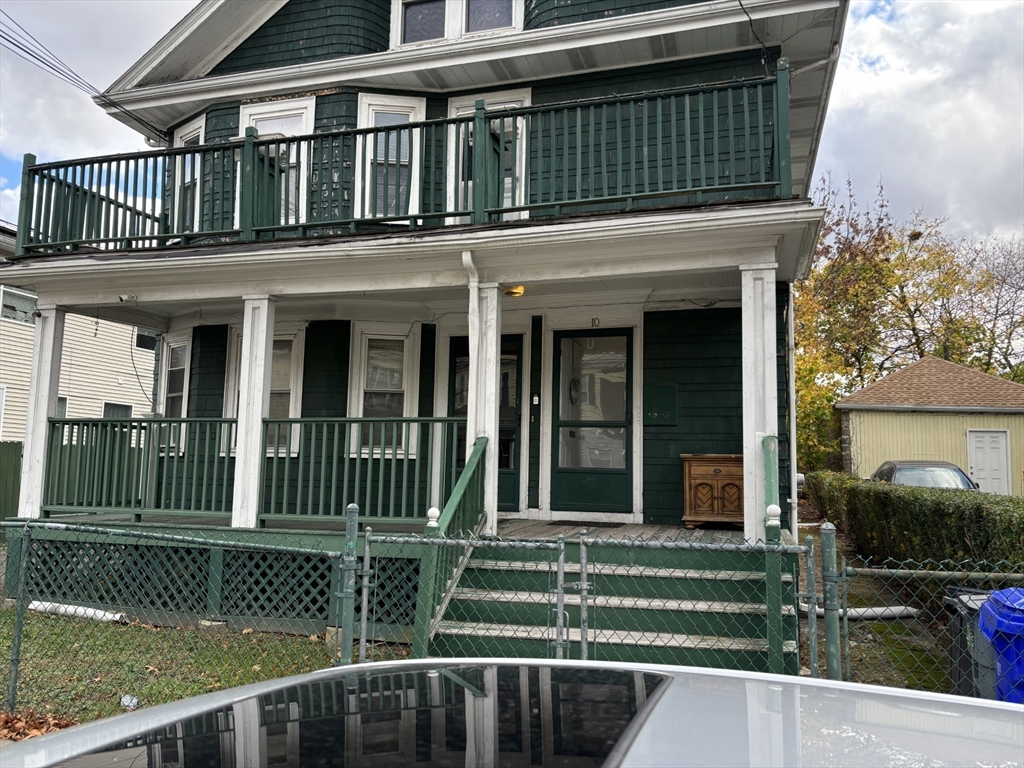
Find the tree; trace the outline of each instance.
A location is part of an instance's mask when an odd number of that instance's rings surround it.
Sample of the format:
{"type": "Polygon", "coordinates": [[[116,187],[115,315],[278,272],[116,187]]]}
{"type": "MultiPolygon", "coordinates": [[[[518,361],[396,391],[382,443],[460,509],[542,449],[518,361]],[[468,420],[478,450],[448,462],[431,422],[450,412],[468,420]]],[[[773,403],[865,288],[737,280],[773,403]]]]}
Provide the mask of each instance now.
{"type": "Polygon", "coordinates": [[[839,399],[928,354],[1018,381],[1024,381],[1024,249],[1019,239],[973,241],[954,238],[943,230],[944,221],[928,219],[917,212],[906,222],[893,222],[881,186],[870,209],[861,209],[849,181],[842,194],[826,176],[814,196],[826,211],[809,278],[795,284],[796,360],[799,465],[802,469],[837,468],[839,461],[839,435],[833,408],[839,399]]]}

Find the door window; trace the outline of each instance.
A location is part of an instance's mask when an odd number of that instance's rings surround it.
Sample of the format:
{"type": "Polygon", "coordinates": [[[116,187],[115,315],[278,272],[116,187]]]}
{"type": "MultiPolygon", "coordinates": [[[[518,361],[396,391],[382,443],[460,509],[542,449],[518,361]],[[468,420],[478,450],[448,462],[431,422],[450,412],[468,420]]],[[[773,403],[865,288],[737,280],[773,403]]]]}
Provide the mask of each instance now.
{"type": "Polygon", "coordinates": [[[562,338],[560,344],[558,463],[559,468],[593,468],[622,469],[626,468],[628,406],[627,401],[628,343],[626,336],[575,336],[562,338]]]}

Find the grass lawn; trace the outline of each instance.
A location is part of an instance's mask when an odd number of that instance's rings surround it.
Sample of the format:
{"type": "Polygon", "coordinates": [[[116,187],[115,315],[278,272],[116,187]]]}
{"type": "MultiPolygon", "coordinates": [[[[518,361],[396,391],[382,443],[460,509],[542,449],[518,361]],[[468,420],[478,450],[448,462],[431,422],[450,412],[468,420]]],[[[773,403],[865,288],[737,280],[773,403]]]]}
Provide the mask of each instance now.
{"type": "MultiPolygon", "coordinates": [[[[27,612],[23,637],[17,709],[71,717],[83,721],[124,712],[121,696],[136,696],[139,707],[150,706],[212,691],[330,667],[336,650],[321,639],[255,632],[151,627],[137,624],[129,625],[107,624],[95,621],[27,612]]],[[[5,708],[10,652],[13,643],[14,609],[0,609],[0,708],[5,708]]],[[[404,646],[382,652],[378,646],[374,658],[405,656],[404,646]]]]}

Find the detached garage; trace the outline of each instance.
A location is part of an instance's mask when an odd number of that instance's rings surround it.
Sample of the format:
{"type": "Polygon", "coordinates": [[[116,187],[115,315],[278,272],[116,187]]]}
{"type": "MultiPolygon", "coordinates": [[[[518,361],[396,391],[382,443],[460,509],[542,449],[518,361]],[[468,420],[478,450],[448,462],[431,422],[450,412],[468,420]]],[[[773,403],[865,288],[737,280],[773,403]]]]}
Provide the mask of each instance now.
{"type": "Polygon", "coordinates": [[[957,464],[986,492],[1024,496],[1024,386],[931,356],[927,356],[850,395],[835,405],[841,420],[844,470],[867,478],[886,460],[941,460],[957,464]]]}

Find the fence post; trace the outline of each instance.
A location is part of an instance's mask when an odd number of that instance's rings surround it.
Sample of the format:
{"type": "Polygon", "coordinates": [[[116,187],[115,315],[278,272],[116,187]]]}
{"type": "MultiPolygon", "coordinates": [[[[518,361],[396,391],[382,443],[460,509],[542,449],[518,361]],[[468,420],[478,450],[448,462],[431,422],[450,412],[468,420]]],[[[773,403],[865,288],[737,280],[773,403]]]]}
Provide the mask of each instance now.
{"type": "Polygon", "coordinates": [[[474,137],[473,148],[473,210],[471,219],[473,224],[481,224],[486,223],[487,217],[485,210],[486,206],[488,143],[488,131],[485,118],[486,104],[484,99],[477,99],[475,105],[473,133],[474,137]]]}
{"type": "Polygon", "coordinates": [[[588,554],[585,538],[587,531],[583,530],[580,534],[580,580],[579,584],[580,600],[580,625],[581,641],[580,660],[588,660],[588,637],[589,633],[588,622],[588,554]]]}
{"type": "Polygon", "coordinates": [[[838,586],[842,576],[837,569],[836,542],[836,529],[832,523],[826,522],[820,528],[822,552],[822,575],[824,598],[826,658],[826,673],[829,680],[840,680],[842,675],[841,667],[838,586]]]}
{"type": "Polygon", "coordinates": [[[16,610],[11,651],[9,679],[7,697],[7,711],[13,714],[16,708],[17,690],[21,656],[21,648],[24,624],[24,619],[28,604],[28,570],[30,563],[31,530],[27,522],[22,530],[22,536],[18,577],[16,610]]]}
{"type": "Polygon", "coordinates": [[[366,658],[368,627],[369,628],[368,616],[369,610],[369,592],[373,585],[371,581],[371,542],[372,528],[367,526],[364,530],[364,547],[363,568],[361,573],[362,579],[361,613],[360,620],[359,663],[365,662],[366,658]]]}
{"type": "Polygon", "coordinates": [[[558,552],[556,582],[556,622],[555,649],[556,659],[560,660],[564,658],[564,649],[565,645],[564,638],[565,627],[564,620],[564,581],[565,547],[564,534],[557,534],[558,552]]]}
{"type": "Polygon", "coordinates": [[[816,623],[818,602],[816,588],[814,552],[814,538],[808,535],[805,539],[806,553],[806,587],[807,591],[805,597],[807,608],[807,614],[809,661],[810,677],[819,678],[818,640],[816,623]]]}
{"type": "Polygon", "coordinates": [[[30,203],[32,199],[32,188],[30,168],[36,164],[37,159],[34,154],[26,153],[23,158],[23,164],[20,193],[20,199],[15,248],[15,256],[22,256],[26,255],[25,246],[32,240],[30,231],[32,214],[30,203]]]}
{"type": "Polygon", "coordinates": [[[241,167],[240,171],[239,220],[240,237],[242,242],[251,242],[254,238],[254,230],[256,214],[256,150],[254,142],[258,135],[255,127],[246,127],[242,149],[241,167]]]}
{"type": "Polygon", "coordinates": [[[355,581],[358,565],[356,552],[357,544],[359,507],[353,503],[346,507],[346,529],[345,548],[341,566],[343,574],[341,609],[342,617],[341,647],[337,665],[351,664],[354,638],[355,581]]]}
{"type": "Polygon", "coordinates": [[[223,577],[224,549],[219,547],[211,547],[209,551],[209,571],[207,575],[207,603],[206,607],[207,619],[213,621],[218,619],[222,611],[223,577]]]}
{"type": "Polygon", "coordinates": [[[776,151],[779,176],[780,198],[785,199],[792,198],[792,174],[790,154],[790,75],[788,58],[780,58],[777,63],[777,91],[776,116],[777,134],[776,151]]]}
{"type": "MultiPolygon", "coordinates": [[[[435,594],[434,586],[438,556],[438,547],[427,542],[425,546],[426,550],[421,559],[413,635],[413,658],[427,658],[430,638],[430,630],[433,617],[435,594]]],[[[428,522],[425,527],[425,538],[436,538],[439,533],[439,523],[440,511],[435,507],[428,509],[428,522]]]]}
{"type": "Polygon", "coordinates": [[[779,548],[781,544],[781,509],[777,503],[767,505],[766,526],[766,537],[768,548],[765,554],[766,578],[766,606],[767,620],[766,625],[768,652],[769,672],[776,674],[783,674],[785,666],[783,651],[782,590],[782,554],[779,548]]]}

